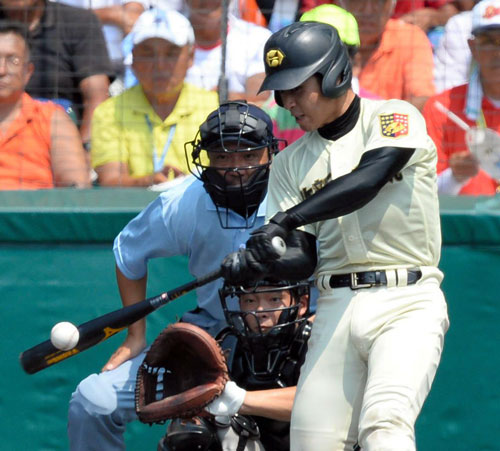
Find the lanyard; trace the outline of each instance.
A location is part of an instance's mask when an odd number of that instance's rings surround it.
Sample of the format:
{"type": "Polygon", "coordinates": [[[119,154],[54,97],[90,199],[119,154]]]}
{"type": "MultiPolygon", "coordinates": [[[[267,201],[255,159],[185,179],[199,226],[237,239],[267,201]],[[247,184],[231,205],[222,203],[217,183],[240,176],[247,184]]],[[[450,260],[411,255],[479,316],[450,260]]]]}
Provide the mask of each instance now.
{"type": "Polygon", "coordinates": [[[482,107],[481,108],[478,117],[476,121],[476,126],[481,129],[483,129],[487,128],[487,126],[484,114],[482,107]]]}
{"type": "Polygon", "coordinates": [[[159,158],[157,150],[155,143],[154,135],[153,126],[148,115],[145,113],[145,119],[152,136],[153,158],[154,173],[159,172],[163,169],[167,153],[172,142],[175,132],[176,124],[170,126],[168,136],[163,148],[162,152],[159,158]]]}

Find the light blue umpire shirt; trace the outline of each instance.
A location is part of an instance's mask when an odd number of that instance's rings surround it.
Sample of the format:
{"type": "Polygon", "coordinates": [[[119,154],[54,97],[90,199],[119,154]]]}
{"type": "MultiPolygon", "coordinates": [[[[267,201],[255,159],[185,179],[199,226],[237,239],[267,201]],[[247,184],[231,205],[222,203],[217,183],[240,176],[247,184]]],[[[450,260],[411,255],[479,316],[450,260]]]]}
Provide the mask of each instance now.
{"type": "MultiPolygon", "coordinates": [[[[148,259],[183,255],[189,257],[189,271],[193,277],[200,277],[219,268],[222,261],[227,255],[245,246],[252,230],[259,228],[264,224],[266,205],[265,198],[257,210],[255,221],[251,229],[245,229],[247,220],[229,209],[229,225],[237,228],[226,229],[222,228],[215,205],[199,180],[190,176],[186,181],[162,193],[141,212],[138,216],[131,220],[115,239],[113,249],[117,265],[126,278],[137,280],[146,275],[148,259]]],[[[187,312],[182,319],[205,328],[212,327],[224,318],[219,298],[218,290],[222,286],[223,278],[196,289],[197,304],[201,311],[196,313],[187,312]]]]}

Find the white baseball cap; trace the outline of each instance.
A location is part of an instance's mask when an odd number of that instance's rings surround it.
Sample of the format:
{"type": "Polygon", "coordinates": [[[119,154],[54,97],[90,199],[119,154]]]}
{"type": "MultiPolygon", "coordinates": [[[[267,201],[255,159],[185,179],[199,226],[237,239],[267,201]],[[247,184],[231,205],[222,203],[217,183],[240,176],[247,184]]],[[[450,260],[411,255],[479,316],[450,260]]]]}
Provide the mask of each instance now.
{"type": "Polygon", "coordinates": [[[174,10],[164,10],[155,8],[147,10],[141,14],[135,23],[131,31],[132,37],[132,41],[134,46],[148,39],[155,38],[160,38],[169,41],[177,46],[182,47],[188,44],[193,44],[195,39],[193,29],[188,19],[180,13],[174,10]]]}
{"type": "Polygon", "coordinates": [[[475,34],[492,29],[500,28],[500,0],[483,0],[476,4],[472,11],[472,33],[475,34]]]}

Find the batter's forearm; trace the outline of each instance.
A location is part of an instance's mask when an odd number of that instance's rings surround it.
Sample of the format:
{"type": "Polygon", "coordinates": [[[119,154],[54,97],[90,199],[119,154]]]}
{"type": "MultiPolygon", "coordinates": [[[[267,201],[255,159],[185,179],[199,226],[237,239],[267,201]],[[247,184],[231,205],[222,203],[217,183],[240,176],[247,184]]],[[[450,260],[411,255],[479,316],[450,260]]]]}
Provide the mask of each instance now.
{"type": "Polygon", "coordinates": [[[300,226],[338,217],[351,213],[362,207],[374,198],[383,186],[400,172],[413,154],[414,149],[384,147],[372,150],[364,154],[357,168],[350,173],[331,181],[323,188],[309,198],[288,210],[283,214],[278,213],[278,222],[290,230],[300,226]]]}

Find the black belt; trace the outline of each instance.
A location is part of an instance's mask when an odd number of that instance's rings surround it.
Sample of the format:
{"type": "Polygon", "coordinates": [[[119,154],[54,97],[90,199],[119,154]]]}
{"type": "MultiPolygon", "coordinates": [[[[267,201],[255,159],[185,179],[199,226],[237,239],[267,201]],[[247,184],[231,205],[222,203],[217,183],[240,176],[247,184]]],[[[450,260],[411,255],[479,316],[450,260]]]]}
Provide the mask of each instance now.
{"type": "MultiPolygon", "coordinates": [[[[378,270],[376,271],[370,271],[336,275],[332,275],[329,280],[329,284],[331,288],[349,287],[353,290],[364,288],[368,288],[376,286],[382,286],[387,285],[386,270],[378,270]]],[[[422,276],[422,272],[418,269],[407,269],[407,285],[415,284],[422,276]]],[[[396,286],[398,285],[397,270],[395,270],[396,276],[396,286]]]]}

